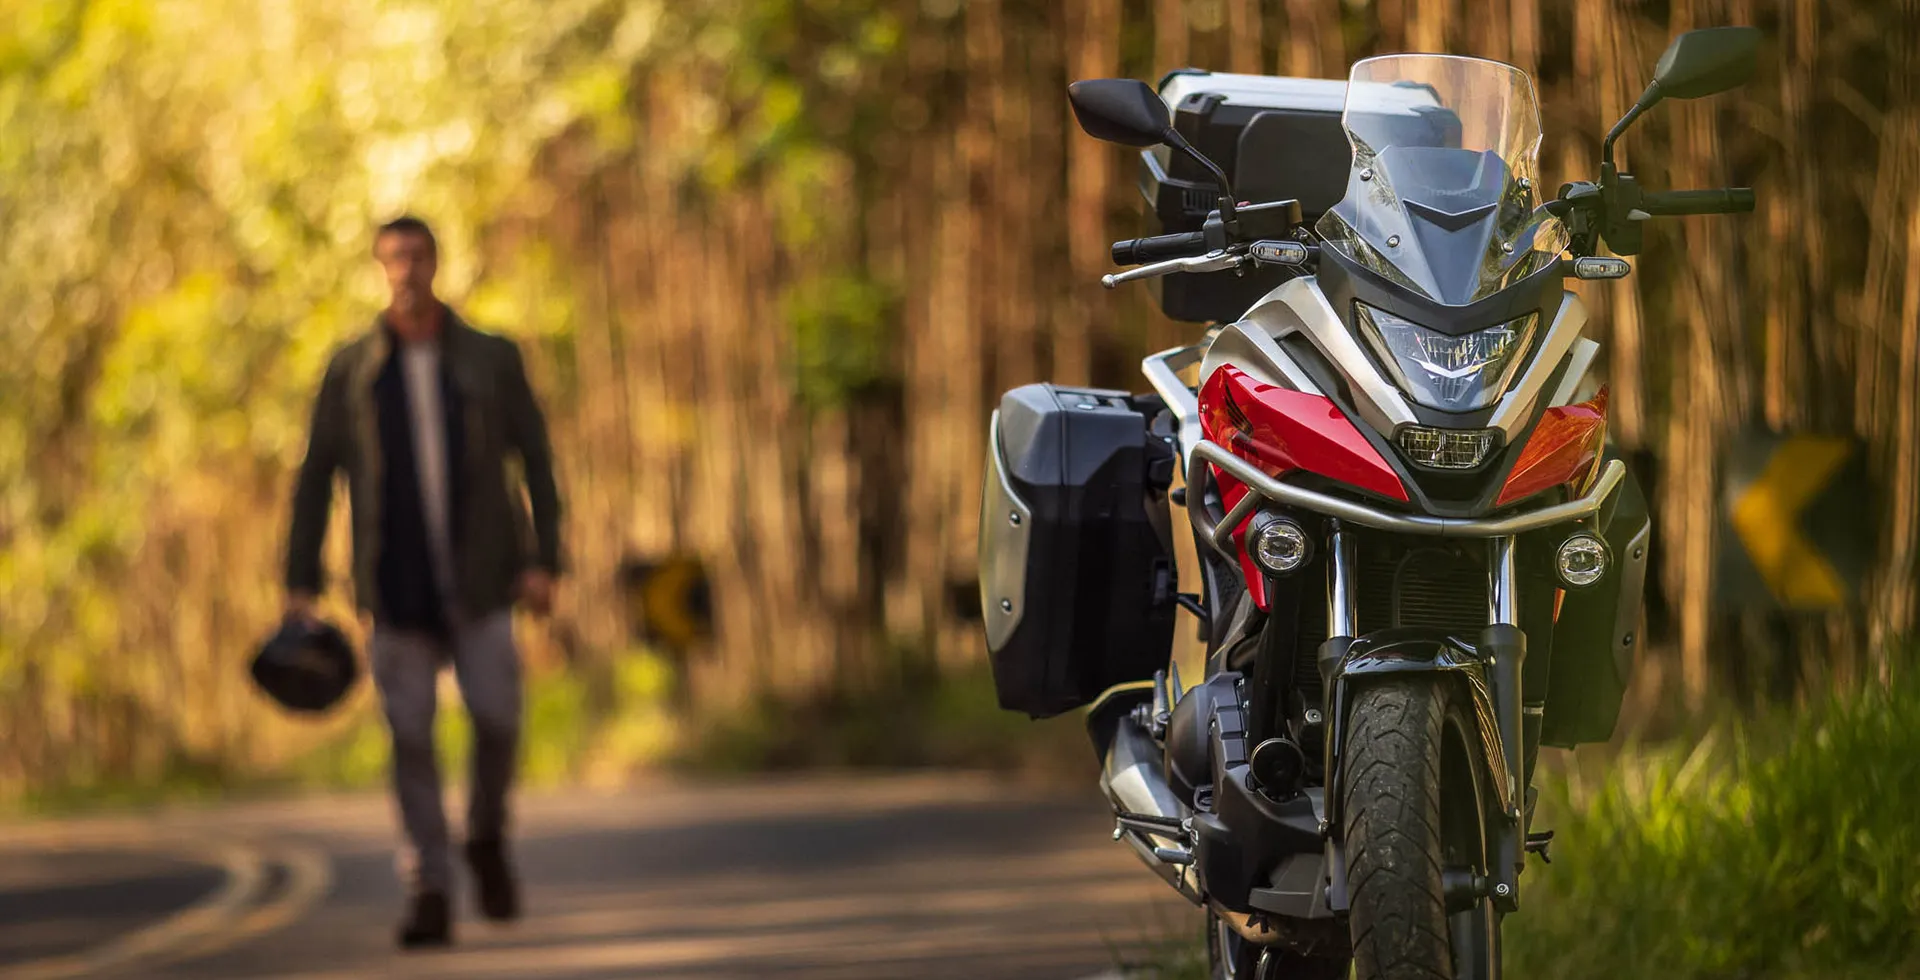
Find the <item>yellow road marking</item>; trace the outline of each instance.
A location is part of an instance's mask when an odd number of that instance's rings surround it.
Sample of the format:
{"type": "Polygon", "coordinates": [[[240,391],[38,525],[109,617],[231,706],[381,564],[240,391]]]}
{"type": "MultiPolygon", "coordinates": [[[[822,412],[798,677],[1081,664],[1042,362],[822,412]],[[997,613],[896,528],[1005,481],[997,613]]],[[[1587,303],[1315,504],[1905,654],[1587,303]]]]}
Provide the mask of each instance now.
{"type": "Polygon", "coordinates": [[[1735,501],[1729,518],[1764,582],[1782,604],[1791,608],[1813,608],[1837,605],[1844,601],[1845,587],[1836,570],[1799,529],[1800,511],[1827,485],[1833,473],[1852,452],[1846,439],[1798,436],[1779,444],[1762,473],[1735,501]]]}
{"type": "Polygon", "coordinates": [[[31,835],[31,847],[56,850],[118,849],[164,854],[219,866],[226,878],[214,894],[153,924],[115,938],[89,950],[32,961],[0,971],[4,980],[67,980],[208,955],[296,921],[322,899],[331,885],[331,864],[322,850],[301,844],[281,848],[270,858],[254,847],[232,841],[218,844],[156,836],[129,828],[104,828],[92,831],[55,830],[31,835]],[[285,886],[267,903],[249,909],[267,885],[266,868],[272,863],[286,868],[285,886]]]}
{"type": "Polygon", "coordinates": [[[318,903],[331,886],[331,865],[324,852],[315,847],[300,845],[277,849],[272,860],[286,869],[287,879],[279,894],[265,904],[251,910],[224,927],[199,937],[193,942],[168,951],[163,958],[170,961],[204,957],[285,926],[297,920],[318,903]]]}
{"type": "MultiPolygon", "coordinates": [[[[152,925],[130,932],[89,950],[27,962],[0,974],[11,980],[61,980],[128,968],[135,963],[146,961],[216,930],[254,896],[264,881],[264,863],[256,850],[233,842],[211,845],[189,842],[151,841],[143,850],[181,855],[219,865],[226,875],[221,887],[205,900],[183,909],[152,925]]],[[[69,849],[95,848],[107,842],[80,836],[69,840],[44,842],[41,846],[69,849]]]]}

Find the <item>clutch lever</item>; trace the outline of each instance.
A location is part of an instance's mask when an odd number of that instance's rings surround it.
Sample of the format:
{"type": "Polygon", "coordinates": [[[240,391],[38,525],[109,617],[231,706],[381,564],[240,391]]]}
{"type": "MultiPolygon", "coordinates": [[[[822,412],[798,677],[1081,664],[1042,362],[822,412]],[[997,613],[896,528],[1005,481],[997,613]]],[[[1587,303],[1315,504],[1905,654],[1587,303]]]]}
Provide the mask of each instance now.
{"type": "Polygon", "coordinates": [[[1158,277],[1180,272],[1191,273],[1203,273],[1235,269],[1242,265],[1246,258],[1244,254],[1221,249],[1210,252],[1205,255],[1172,259],[1140,266],[1123,272],[1103,276],[1101,282],[1105,288],[1112,289],[1125,282],[1158,277]]]}

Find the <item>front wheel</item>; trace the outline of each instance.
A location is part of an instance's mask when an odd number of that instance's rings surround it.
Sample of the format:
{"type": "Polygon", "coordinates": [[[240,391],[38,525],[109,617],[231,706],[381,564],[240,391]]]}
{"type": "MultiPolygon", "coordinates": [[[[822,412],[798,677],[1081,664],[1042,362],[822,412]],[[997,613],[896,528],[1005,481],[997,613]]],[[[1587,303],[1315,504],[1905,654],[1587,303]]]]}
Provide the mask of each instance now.
{"type": "Polygon", "coordinates": [[[1368,681],[1353,700],[1341,766],[1347,878],[1356,980],[1487,980],[1497,975],[1499,916],[1486,898],[1459,900],[1451,911],[1443,882],[1488,874],[1489,858],[1483,767],[1476,763],[1474,725],[1463,694],[1449,678],[1404,675],[1368,681]]]}

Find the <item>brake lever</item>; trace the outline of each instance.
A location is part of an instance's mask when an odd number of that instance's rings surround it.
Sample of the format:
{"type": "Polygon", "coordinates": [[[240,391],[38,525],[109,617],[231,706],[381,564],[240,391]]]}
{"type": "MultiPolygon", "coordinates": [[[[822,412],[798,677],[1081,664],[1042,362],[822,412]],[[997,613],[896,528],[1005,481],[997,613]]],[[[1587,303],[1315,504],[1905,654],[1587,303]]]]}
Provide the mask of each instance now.
{"type": "Polygon", "coordinates": [[[1158,277],[1180,272],[1193,273],[1202,273],[1236,269],[1246,261],[1246,255],[1219,249],[1205,255],[1172,259],[1140,266],[1123,272],[1102,276],[1101,283],[1105,288],[1112,289],[1125,282],[1158,277]]]}

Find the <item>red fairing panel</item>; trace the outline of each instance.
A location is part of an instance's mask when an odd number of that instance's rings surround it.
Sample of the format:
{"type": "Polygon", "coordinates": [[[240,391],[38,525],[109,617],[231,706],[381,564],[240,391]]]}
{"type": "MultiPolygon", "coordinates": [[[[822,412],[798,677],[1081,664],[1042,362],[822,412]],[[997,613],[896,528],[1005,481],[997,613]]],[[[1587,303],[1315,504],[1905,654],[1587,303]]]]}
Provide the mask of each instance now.
{"type": "Polygon", "coordinates": [[[1204,435],[1277,478],[1292,470],[1304,470],[1393,500],[1407,503],[1410,498],[1396,473],[1331,399],[1264,384],[1232,366],[1223,366],[1204,383],[1199,399],[1204,435]]]}
{"type": "MultiPolygon", "coordinates": [[[[1204,436],[1277,478],[1296,470],[1312,473],[1401,502],[1410,500],[1398,476],[1331,399],[1266,384],[1233,367],[1225,365],[1208,378],[1198,396],[1204,436]]],[[[1250,596],[1260,610],[1268,609],[1264,577],[1245,552],[1243,538],[1248,520],[1232,531],[1250,596]]],[[[1229,510],[1249,492],[1242,483],[1214,468],[1224,504],[1229,510]]]]}

